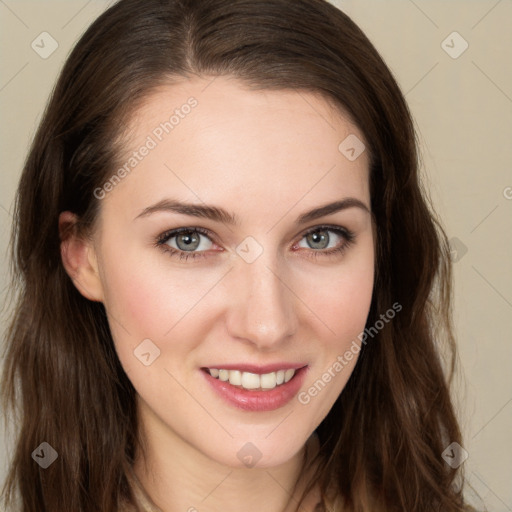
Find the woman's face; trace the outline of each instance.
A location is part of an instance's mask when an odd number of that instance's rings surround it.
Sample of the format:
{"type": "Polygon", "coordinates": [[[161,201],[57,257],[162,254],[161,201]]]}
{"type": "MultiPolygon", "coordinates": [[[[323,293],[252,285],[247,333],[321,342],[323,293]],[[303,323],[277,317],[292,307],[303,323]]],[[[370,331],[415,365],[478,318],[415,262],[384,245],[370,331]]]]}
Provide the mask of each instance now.
{"type": "Polygon", "coordinates": [[[374,264],[374,243],[370,210],[368,155],[361,145],[362,133],[316,94],[294,91],[250,91],[238,81],[220,78],[172,84],[153,94],[135,114],[128,149],[117,172],[95,195],[100,198],[101,211],[93,247],[100,291],[95,298],[104,302],[120,362],[137,391],[140,416],[147,433],[162,450],[181,443],[203,456],[233,467],[279,465],[298,453],[342,391],[356,363],[357,351],[351,360],[345,356],[363,330],[371,302],[374,264]]]}

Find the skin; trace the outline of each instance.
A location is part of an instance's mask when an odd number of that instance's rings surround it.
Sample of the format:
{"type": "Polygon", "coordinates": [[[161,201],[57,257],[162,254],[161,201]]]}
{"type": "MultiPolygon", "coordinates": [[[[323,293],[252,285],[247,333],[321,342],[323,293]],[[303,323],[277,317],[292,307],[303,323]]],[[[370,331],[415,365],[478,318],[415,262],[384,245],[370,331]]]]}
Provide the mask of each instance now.
{"type": "MultiPolygon", "coordinates": [[[[83,296],[105,304],[118,356],[137,392],[140,422],[147,447],[146,458],[139,452],[134,470],[151,498],[165,512],[193,510],[256,511],[293,511],[298,504],[288,492],[298,480],[300,491],[307,475],[300,467],[306,443],[314,450],[316,436],[312,435],[343,389],[355,365],[357,355],[305,406],[295,398],[277,410],[266,412],[245,411],[228,404],[210,388],[199,368],[230,363],[304,362],[309,368],[301,391],[307,391],[351,345],[364,328],[370,305],[374,275],[374,237],[370,206],[367,151],[351,162],[337,148],[350,133],[364,140],[358,128],[317,94],[292,91],[253,91],[232,78],[183,80],[156,90],[134,114],[125,154],[120,159],[123,163],[172,112],[193,96],[199,103],[121,182],[102,199],[99,219],[89,240],[72,235],[62,240],[62,263],[83,296]],[[203,258],[180,260],[154,244],[161,233],[180,227],[201,227],[213,233],[210,238],[200,235],[203,258]],[[163,198],[221,207],[237,216],[237,225],[166,211],[136,217],[163,198]],[[318,249],[303,233],[324,223],[353,231],[356,239],[339,254],[321,254],[346,243],[342,237],[328,230],[330,241],[318,249]],[[299,225],[294,222],[299,215],[324,204],[347,198],[355,198],[368,208],[351,207],[299,225]],[[235,250],[250,235],[264,250],[256,260],[248,264],[235,250]],[[133,353],[144,339],[151,339],[161,354],[147,367],[133,353]],[[248,441],[257,447],[262,456],[254,468],[247,468],[236,455],[248,441]]],[[[68,211],[60,216],[61,231],[77,219],[68,211]]],[[[167,243],[177,247],[176,236],[167,243]]],[[[313,493],[308,509],[317,499],[313,493]]]]}

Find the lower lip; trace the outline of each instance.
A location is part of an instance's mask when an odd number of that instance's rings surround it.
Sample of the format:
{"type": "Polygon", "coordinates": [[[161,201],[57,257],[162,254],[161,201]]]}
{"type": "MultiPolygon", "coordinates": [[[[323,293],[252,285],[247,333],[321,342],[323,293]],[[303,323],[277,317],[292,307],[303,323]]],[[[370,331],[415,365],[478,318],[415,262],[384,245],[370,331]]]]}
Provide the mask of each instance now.
{"type": "Polygon", "coordinates": [[[201,370],[207,381],[220,396],[231,405],[243,410],[252,411],[272,411],[281,408],[293,399],[300,389],[303,383],[308,367],[306,366],[297,370],[291,380],[267,391],[253,391],[233,386],[227,381],[223,381],[213,377],[205,370],[201,370]]]}

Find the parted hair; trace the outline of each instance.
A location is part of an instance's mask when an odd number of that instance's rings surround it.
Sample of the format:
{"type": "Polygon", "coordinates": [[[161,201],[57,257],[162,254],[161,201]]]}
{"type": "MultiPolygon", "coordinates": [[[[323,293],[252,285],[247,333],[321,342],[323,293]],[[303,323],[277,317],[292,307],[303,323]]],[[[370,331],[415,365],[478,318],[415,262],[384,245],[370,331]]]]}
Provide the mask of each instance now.
{"type": "Polygon", "coordinates": [[[99,202],[94,193],[117,168],[123,137],[122,129],[143,100],[160,85],[196,76],[230,76],[255,89],[308,91],[318,93],[360,128],[370,159],[370,194],[376,234],[376,270],[368,327],[397,302],[403,309],[364,345],[348,383],[317,430],[320,446],[311,487],[319,484],[324,510],[358,512],[457,512],[465,509],[461,468],[453,469],[440,455],[451,442],[463,443],[449,392],[456,359],[451,313],[451,264],[447,240],[420,178],[420,160],[413,120],[396,80],[368,38],[346,14],[324,0],[120,0],[105,11],[83,34],[65,62],[28,154],[17,190],[11,244],[12,305],[5,342],[1,392],[5,410],[11,410],[16,427],[14,448],[3,493],[5,509],[23,512],[115,512],[122,500],[138,507],[127,476],[141,443],[135,404],[136,393],[116,355],[103,304],[87,300],[77,290],[61,264],[58,213],[68,210],[78,215],[80,232],[87,236],[99,214],[99,202]],[[51,466],[44,470],[31,458],[32,451],[45,440],[60,454],[51,466]]]}

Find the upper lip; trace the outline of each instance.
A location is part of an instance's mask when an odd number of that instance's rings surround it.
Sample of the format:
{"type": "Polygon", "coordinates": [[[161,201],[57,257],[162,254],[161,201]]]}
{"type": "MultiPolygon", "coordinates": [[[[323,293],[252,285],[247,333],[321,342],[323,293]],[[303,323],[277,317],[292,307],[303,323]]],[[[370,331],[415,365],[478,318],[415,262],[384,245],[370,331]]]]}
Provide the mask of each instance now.
{"type": "Polygon", "coordinates": [[[284,362],[280,363],[276,363],[261,365],[238,363],[233,364],[223,363],[216,365],[210,365],[203,368],[208,369],[214,369],[237,370],[258,374],[265,374],[274,372],[280,370],[292,369],[297,370],[307,366],[307,364],[301,363],[291,363],[284,362]]]}

